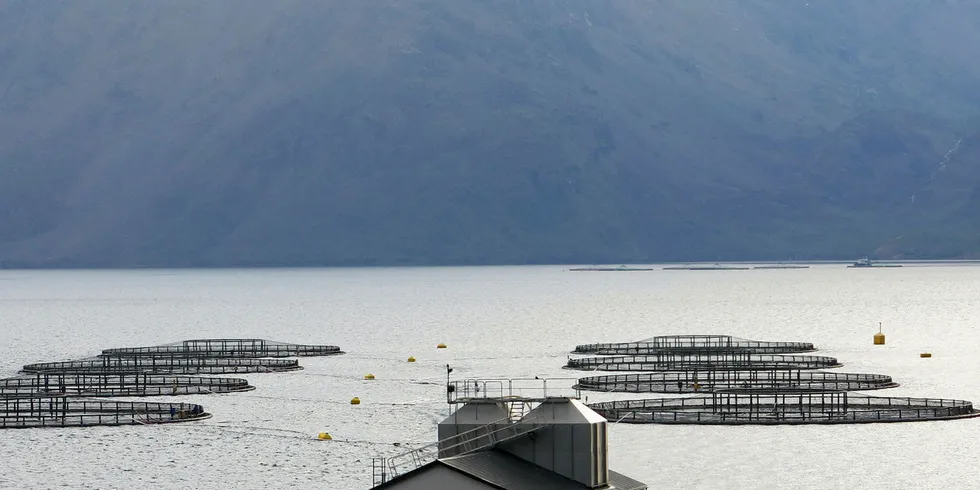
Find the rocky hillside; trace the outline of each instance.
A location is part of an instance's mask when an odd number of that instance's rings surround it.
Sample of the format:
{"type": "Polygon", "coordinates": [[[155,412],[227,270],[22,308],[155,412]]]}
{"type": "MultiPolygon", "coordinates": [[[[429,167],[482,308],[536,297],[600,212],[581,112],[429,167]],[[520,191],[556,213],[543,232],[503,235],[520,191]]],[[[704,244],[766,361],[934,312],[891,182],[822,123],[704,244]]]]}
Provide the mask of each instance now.
{"type": "Polygon", "coordinates": [[[0,238],[0,264],[8,266],[447,264],[818,258],[976,256],[980,249],[980,60],[980,5],[953,0],[719,1],[451,0],[304,1],[226,0],[131,3],[59,0],[0,1],[0,238]]]}

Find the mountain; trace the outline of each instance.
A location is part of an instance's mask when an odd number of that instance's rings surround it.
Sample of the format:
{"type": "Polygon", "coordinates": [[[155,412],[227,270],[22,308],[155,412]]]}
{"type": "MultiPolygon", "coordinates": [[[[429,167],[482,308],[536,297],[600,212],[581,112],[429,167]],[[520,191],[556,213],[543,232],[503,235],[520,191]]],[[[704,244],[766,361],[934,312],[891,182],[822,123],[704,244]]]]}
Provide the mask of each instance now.
{"type": "Polygon", "coordinates": [[[0,0],[0,265],[15,267],[468,264],[883,257],[976,257],[980,252],[980,168],[980,65],[971,48],[980,44],[980,5],[956,1],[841,0],[836,2],[733,0],[677,2],[640,0],[379,0],[372,1],[228,0],[122,3],[105,0],[0,0]]]}

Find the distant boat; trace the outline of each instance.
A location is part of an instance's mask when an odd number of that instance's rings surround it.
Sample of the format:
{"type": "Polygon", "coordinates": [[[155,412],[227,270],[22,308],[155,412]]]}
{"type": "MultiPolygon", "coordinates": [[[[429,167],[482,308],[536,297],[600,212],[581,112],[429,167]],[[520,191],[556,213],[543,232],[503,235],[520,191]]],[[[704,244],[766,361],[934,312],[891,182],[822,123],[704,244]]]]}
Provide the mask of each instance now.
{"type": "Polygon", "coordinates": [[[853,264],[848,266],[848,268],[889,268],[902,267],[902,264],[879,264],[873,262],[867,257],[855,261],[853,264]]]}
{"type": "Polygon", "coordinates": [[[571,271],[607,271],[605,272],[614,271],[650,271],[654,270],[651,268],[629,267],[625,265],[622,265],[618,267],[604,267],[596,266],[592,267],[576,268],[568,269],[571,271]]]}

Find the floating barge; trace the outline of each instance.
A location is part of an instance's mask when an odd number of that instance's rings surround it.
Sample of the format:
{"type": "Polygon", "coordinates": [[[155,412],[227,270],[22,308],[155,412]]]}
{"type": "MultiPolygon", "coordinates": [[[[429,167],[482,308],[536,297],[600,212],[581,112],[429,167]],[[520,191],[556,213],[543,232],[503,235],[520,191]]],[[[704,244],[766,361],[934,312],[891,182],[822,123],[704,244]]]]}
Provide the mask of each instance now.
{"type": "Polygon", "coordinates": [[[786,369],[814,369],[840,367],[841,365],[836,358],[824,356],[794,355],[778,355],[739,353],[661,353],[646,355],[577,358],[569,359],[565,367],[571,369],[609,371],[674,371],[697,370],[701,371],[722,370],[763,370],[786,369]]]}
{"type": "Polygon", "coordinates": [[[725,335],[675,335],[671,336],[657,336],[637,342],[619,343],[602,343],[578,345],[573,352],[577,354],[589,353],[603,355],[634,355],[664,353],[713,353],[738,352],[764,354],[780,354],[800,352],[807,352],[816,350],[812,343],[798,342],[772,342],[748,340],[725,335]]]}
{"type": "Polygon", "coordinates": [[[654,393],[689,393],[726,391],[731,392],[815,392],[872,390],[892,388],[899,386],[890,376],[877,374],[861,374],[798,370],[726,370],[701,371],[696,370],[586,377],[579,379],[575,387],[584,390],[605,392],[654,393]]]}
{"type": "Polygon", "coordinates": [[[625,423],[691,424],[714,425],[777,425],[903,422],[958,419],[976,417],[980,414],[969,401],[944,399],[892,397],[879,397],[850,394],[846,392],[798,393],[771,392],[767,393],[715,393],[709,396],[614,401],[590,404],[590,408],[610,420],[625,423]]]}

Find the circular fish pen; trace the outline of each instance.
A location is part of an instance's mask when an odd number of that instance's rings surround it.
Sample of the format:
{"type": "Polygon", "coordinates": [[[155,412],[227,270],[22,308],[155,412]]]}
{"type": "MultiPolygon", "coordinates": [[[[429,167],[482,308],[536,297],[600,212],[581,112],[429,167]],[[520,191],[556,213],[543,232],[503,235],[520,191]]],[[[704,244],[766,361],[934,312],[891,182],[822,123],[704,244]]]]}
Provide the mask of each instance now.
{"type": "Polygon", "coordinates": [[[104,349],[101,356],[113,357],[149,356],[154,357],[164,356],[185,357],[251,358],[280,357],[305,357],[338,355],[343,353],[338,346],[326,345],[313,345],[295,344],[258,339],[195,339],[157,346],[104,349]]]}
{"type": "Polygon", "coordinates": [[[648,355],[572,358],[567,361],[566,368],[581,370],[616,371],[654,371],[715,370],[763,370],[786,369],[813,369],[839,367],[841,365],[836,358],[823,356],[797,355],[776,355],[741,353],[684,353],[680,354],[670,353],[660,353],[648,355]]]}
{"type": "Polygon", "coordinates": [[[816,350],[813,343],[797,342],[778,342],[756,341],[723,335],[674,335],[672,336],[657,336],[637,342],[619,343],[599,343],[578,345],[573,352],[577,354],[622,355],[641,355],[663,353],[717,353],[740,352],[759,354],[779,354],[803,352],[808,352],[816,350]]]}
{"type": "Polygon", "coordinates": [[[100,357],[71,361],[39,363],[24,366],[22,370],[26,373],[97,374],[129,374],[148,373],[171,374],[220,374],[282,372],[302,369],[297,359],[225,358],[172,356],[158,357],[140,356],[124,357],[100,357]]]}
{"type": "Polygon", "coordinates": [[[66,427],[138,425],[185,422],[210,418],[212,414],[206,413],[201,405],[182,403],[162,403],[128,402],[97,400],[56,396],[32,395],[28,396],[0,396],[0,429],[13,428],[66,427]]]}
{"type": "Polygon", "coordinates": [[[141,374],[82,374],[43,373],[4,379],[0,379],[0,396],[39,394],[56,395],[71,397],[88,397],[181,395],[223,393],[249,391],[255,389],[244,379],[162,375],[145,373],[141,374]]]}
{"type": "Polygon", "coordinates": [[[585,377],[578,380],[576,389],[604,392],[655,393],[686,393],[728,391],[757,391],[814,392],[871,390],[891,388],[899,386],[889,375],[842,373],[793,369],[789,370],[693,370],[585,377]]]}
{"type": "Polygon", "coordinates": [[[845,392],[801,393],[772,392],[768,393],[721,393],[708,396],[614,401],[590,404],[589,407],[610,421],[628,423],[731,425],[829,424],[844,423],[901,422],[956,419],[975,417],[980,415],[970,402],[961,400],[894,397],[880,397],[850,394],[845,392]]]}

